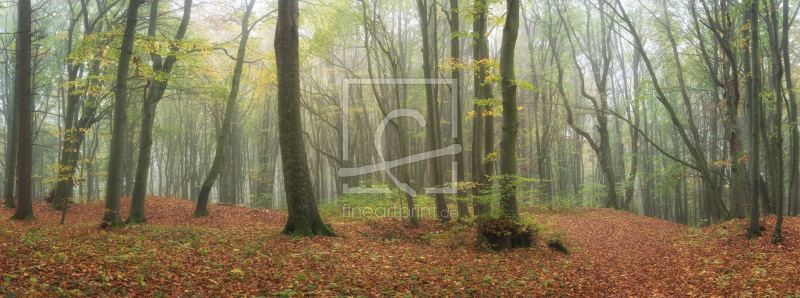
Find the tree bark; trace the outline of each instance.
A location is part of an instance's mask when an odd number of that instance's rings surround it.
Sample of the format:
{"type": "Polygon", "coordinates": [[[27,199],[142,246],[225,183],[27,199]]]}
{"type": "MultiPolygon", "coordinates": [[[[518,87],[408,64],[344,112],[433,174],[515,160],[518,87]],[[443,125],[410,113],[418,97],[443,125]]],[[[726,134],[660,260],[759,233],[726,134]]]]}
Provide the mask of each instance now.
{"type": "Polygon", "coordinates": [[[281,156],[289,216],[284,228],[281,233],[299,237],[319,235],[324,236],[337,236],[330,226],[324,223],[320,217],[312,186],[303,134],[303,125],[301,116],[300,91],[299,41],[298,24],[299,9],[297,0],[278,0],[278,14],[274,44],[276,58],[278,87],[279,133],[281,156]]]}
{"type": "Polygon", "coordinates": [[[789,51],[789,33],[790,29],[789,18],[789,8],[788,1],[783,1],[782,40],[781,41],[783,54],[784,74],[787,89],[789,96],[789,117],[792,124],[791,135],[789,189],[789,196],[788,215],[797,217],[800,212],[800,131],[796,122],[798,119],[797,97],[794,82],[793,84],[791,57],[789,51]]]}
{"type": "MultiPolygon", "coordinates": [[[[441,147],[441,143],[439,131],[440,122],[438,121],[436,96],[433,84],[425,84],[426,93],[427,113],[426,138],[426,150],[435,150],[441,147]]],[[[422,43],[423,71],[425,79],[433,79],[437,74],[433,72],[433,67],[431,57],[431,41],[429,40],[428,11],[426,0],[416,0],[422,34],[422,43]]],[[[444,222],[449,221],[450,217],[444,194],[440,193],[435,193],[434,197],[437,219],[444,222]]],[[[440,159],[436,158],[428,161],[430,167],[433,184],[433,187],[442,187],[443,183],[443,176],[440,159]]]]}
{"type": "Polygon", "coordinates": [[[30,0],[19,0],[18,5],[18,24],[16,80],[16,105],[19,110],[17,121],[18,133],[17,171],[18,179],[16,183],[17,201],[17,207],[12,219],[19,220],[35,220],[32,205],[33,131],[33,116],[32,111],[33,107],[32,88],[32,13],[30,0]]]}
{"type": "Polygon", "coordinates": [[[138,15],[138,9],[143,0],[130,0],[126,17],[126,21],[118,63],[118,67],[116,76],[117,80],[115,88],[115,95],[113,115],[113,123],[111,141],[109,152],[109,163],[106,187],[104,221],[116,226],[122,224],[119,212],[120,208],[121,167],[124,151],[127,121],[127,105],[128,75],[138,15]]]}
{"type": "Polygon", "coordinates": [[[486,33],[487,35],[488,9],[488,5],[487,0],[476,0],[474,4],[473,39],[473,59],[477,65],[477,69],[474,76],[474,95],[475,99],[474,108],[474,113],[472,149],[472,181],[473,211],[476,216],[488,213],[491,207],[490,202],[486,202],[484,198],[484,193],[489,187],[485,184],[489,183],[484,170],[484,160],[491,147],[485,147],[481,136],[484,132],[486,117],[483,115],[487,112],[484,108],[484,103],[487,95],[491,94],[490,84],[486,82],[488,51],[486,33]]]}
{"type": "Polygon", "coordinates": [[[752,73],[748,78],[748,99],[749,107],[748,112],[750,120],[750,138],[751,146],[749,156],[751,165],[749,170],[751,183],[750,217],[748,229],[748,238],[754,238],[762,235],[760,230],[759,217],[760,178],[759,161],[760,154],[759,131],[759,124],[761,123],[760,114],[761,66],[759,51],[760,43],[758,22],[759,16],[759,1],[751,1],[750,10],[747,14],[750,22],[750,28],[744,32],[747,34],[749,30],[750,38],[749,50],[746,45],[744,56],[749,58],[744,61],[745,65],[745,74],[752,73]]]}
{"type": "MultiPolygon", "coordinates": [[[[453,105],[453,113],[457,114],[456,126],[457,136],[455,143],[464,148],[463,117],[463,102],[461,88],[461,69],[460,64],[461,58],[460,49],[461,48],[459,35],[460,33],[459,0],[450,0],[450,27],[451,31],[450,52],[451,59],[453,60],[453,67],[451,77],[457,82],[453,87],[456,94],[456,99],[453,105]]],[[[465,172],[464,149],[455,156],[457,167],[457,177],[458,185],[453,186],[457,188],[457,207],[459,219],[470,217],[469,209],[467,203],[467,194],[466,189],[462,184],[465,180],[465,172]]]]}
{"type": "MultiPolygon", "coordinates": [[[[779,9],[776,4],[775,0],[769,0],[768,13],[769,42],[772,53],[772,81],[775,94],[775,108],[772,117],[773,122],[770,137],[771,158],[769,162],[773,165],[770,177],[772,182],[772,186],[773,200],[776,204],[774,212],[777,216],[775,228],[773,234],[772,243],[779,243],[783,241],[782,231],[784,207],[784,191],[783,128],[782,130],[784,93],[783,84],[783,62],[781,48],[782,39],[779,36],[779,29],[777,11],[779,9]]],[[[784,28],[785,32],[789,28],[784,28]]]]}
{"type": "Polygon", "coordinates": [[[519,0],[507,0],[508,7],[501,45],[500,68],[502,92],[503,121],[500,158],[501,192],[500,207],[503,215],[518,219],[519,217],[516,193],[517,166],[516,159],[516,147],[519,125],[517,99],[517,88],[515,78],[514,59],[519,27],[519,0]]]}
{"type": "MultiPolygon", "coordinates": [[[[155,120],[157,106],[164,94],[169,82],[169,78],[155,78],[150,81],[151,86],[142,105],[142,125],[140,131],[138,156],[131,205],[131,211],[126,223],[146,223],[145,208],[145,198],[148,182],[148,176],[151,164],[153,138],[152,134],[155,120]]],[[[162,62],[162,57],[156,53],[151,53],[154,74],[158,75],[169,76],[176,61],[179,44],[186,34],[191,14],[192,0],[184,0],[183,16],[168,55],[162,62]]],[[[152,0],[148,31],[148,36],[155,41],[158,16],[158,0],[152,0]]]]}
{"type": "MultiPolygon", "coordinates": [[[[7,108],[8,110],[6,119],[8,124],[7,133],[5,163],[5,173],[4,206],[8,208],[16,208],[15,197],[16,170],[18,146],[18,132],[17,125],[19,114],[19,106],[16,102],[16,98],[12,98],[7,108]]],[[[15,97],[17,86],[14,86],[15,97]]]]}

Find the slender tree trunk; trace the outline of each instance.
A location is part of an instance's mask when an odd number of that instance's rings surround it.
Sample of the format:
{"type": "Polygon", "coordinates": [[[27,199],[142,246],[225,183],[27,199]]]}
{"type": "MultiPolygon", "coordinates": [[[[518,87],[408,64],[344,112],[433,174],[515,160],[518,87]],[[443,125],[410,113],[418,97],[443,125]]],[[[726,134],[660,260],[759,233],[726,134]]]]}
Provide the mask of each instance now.
{"type": "Polygon", "coordinates": [[[278,14],[274,44],[276,57],[278,88],[279,134],[284,181],[289,215],[285,226],[281,233],[299,237],[319,235],[324,236],[337,236],[329,225],[325,224],[320,217],[312,186],[303,134],[303,127],[300,102],[300,80],[298,20],[299,12],[297,0],[278,0],[278,14]]]}
{"type": "MultiPolygon", "coordinates": [[[[461,60],[459,31],[460,31],[459,0],[450,0],[450,24],[451,34],[450,55],[453,62],[453,67],[451,77],[457,82],[453,87],[456,94],[456,99],[453,103],[453,113],[457,113],[457,120],[456,124],[457,136],[455,143],[464,148],[463,117],[463,102],[461,88],[461,68],[459,65],[461,60]]],[[[453,186],[458,188],[457,193],[457,205],[459,218],[465,218],[470,216],[469,209],[467,203],[467,195],[465,187],[461,183],[465,182],[465,172],[464,149],[456,155],[457,171],[457,180],[459,185],[453,186]]]]}
{"type": "MultiPolygon", "coordinates": [[[[142,106],[142,123],[139,140],[139,148],[136,171],[131,203],[131,211],[126,223],[146,223],[145,210],[145,199],[151,163],[153,139],[152,133],[155,120],[157,106],[164,94],[169,81],[165,78],[160,78],[149,81],[152,85],[142,106]]],[[[183,16],[168,55],[163,62],[161,56],[156,53],[150,53],[153,61],[153,70],[155,74],[164,75],[169,75],[177,59],[177,53],[179,45],[186,33],[191,15],[192,0],[184,0],[183,16]]],[[[151,5],[148,33],[149,38],[155,39],[158,19],[158,0],[154,0],[151,5]]]]}
{"type": "MultiPolygon", "coordinates": [[[[440,124],[438,120],[435,89],[433,84],[425,84],[427,108],[427,115],[426,136],[427,150],[435,150],[441,147],[441,141],[439,137],[439,128],[440,124]]],[[[429,38],[428,13],[427,0],[417,0],[417,4],[422,34],[422,41],[423,71],[425,79],[431,79],[438,75],[433,70],[431,55],[431,42],[429,38]]],[[[436,211],[436,218],[444,222],[449,221],[450,217],[445,198],[443,193],[436,193],[434,196],[436,211]]],[[[442,187],[443,183],[443,176],[440,159],[436,158],[428,161],[430,167],[433,184],[433,187],[442,187]]]]}
{"type": "Polygon", "coordinates": [[[207,204],[210,191],[220,171],[222,161],[225,155],[226,142],[230,128],[232,122],[240,87],[240,83],[250,30],[249,18],[256,0],[251,0],[249,4],[242,20],[242,36],[240,42],[233,74],[231,90],[227,102],[221,130],[217,138],[215,156],[210,169],[201,187],[194,214],[195,217],[200,217],[208,215],[207,204]]]}
{"type": "Polygon", "coordinates": [[[749,107],[748,111],[750,120],[750,141],[751,143],[749,157],[751,164],[749,171],[751,180],[750,217],[748,231],[748,238],[754,238],[761,235],[759,220],[760,175],[759,164],[760,151],[759,134],[760,114],[761,68],[759,50],[760,45],[758,19],[759,19],[759,1],[751,1],[750,10],[747,14],[751,25],[749,30],[745,29],[745,34],[750,33],[750,47],[745,47],[745,74],[752,73],[748,78],[748,95],[749,107]],[[750,55],[749,59],[746,58],[750,55]]]}
{"type": "Polygon", "coordinates": [[[701,149],[700,139],[691,113],[691,104],[683,80],[681,63],[675,52],[676,48],[674,39],[667,20],[667,31],[678,72],[678,79],[686,111],[686,116],[688,124],[688,130],[678,117],[675,107],[670,102],[661,86],[650,58],[643,45],[642,39],[622,5],[617,5],[612,8],[625,24],[627,31],[631,33],[634,46],[642,55],[643,61],[652,80],[652,84],[656,92],[656,98],[666,110],[670,121],[694,160],[692,167],[698,171],[703,182],[709,186],[707,189],[711,206],[712,223],[728,219],[730,215],[722,200],[720,191],[709,168],[707,159],[701,149]],[[687,132],[691,132],[691,137],[687,132]]]}
{"type": "Polygon", "coordinates": [[[18,168],[17,172],[18,176],[16,187],[18,205],[12,219],[19,220],[34,220],[32,204],[33,134],[33,116],[32,111],[33,107],[32,84],[32,13],[30,0],[19,0],[18,5],[18,24],[16,82],[16,105],[19,111],[17,127],[19,133],[17,142],[18,146],[17,163],[18,168]]]}
{"type": "Polygon", "coordinates": [[[487,0],[476,0],[474,4],[473,39],[473,59],[478,65],[474,77],[474,91],[475,102],[473,106],[474,110],[472,150],[472,174],[473,188],[472,192],[473,198],[473,212],[477,215],[485,214],[489,212],[491,205],[484,198],[486,190],[490,189],[486,184],[488,183],[483,162],[489,150],[484,145],[481,135],[484,133],[485,121],[488,118],[483,115],[487,112],[484,107],[487,94],[486,90],[490,90],[491,87],[485,80],[488,68],[486,64],[488,58],[487,35],[487,25],[488,5],[487,0]]]}
{"type": "MultiPolygon", "coordinates": [[[[631,166],[627,181],[625,185],[625,196],[624,201],[621,207],[624,210],[630,210],[630,205],[634,198],[634,193],[637,173],[639,167],[638,163],[639,159],[639,132],[635,129],[630,129],[631,143],[631,166]]],[[[639,93],[640,83],[639,67],[641,60],[641,55],[635,51],[632,65],[633,69],[633,102],[632,106],[634,119],[634,126],[638,127],[640,123],[640,118],[639,114],[641,113],[639,93]]]]}
{"type": "Polygon", "coordinates": [[[106,187],[104,221],[116,225],[121,225],[120,210],[121,163],[123,159],[127,121],[127,105],[128,75],[138,15],[138,9],[142,2],[141,0],[130,0],[128,7],[124,32],[120,52],[116,77],[117,81],[115,89],[115,95],[113,117],[112,137],[109,152],[109,163],[106,187]]]}
{"type": "Polygon", "coordinates": [[[14,86],[15,98],[9,101],[10,103],[7,107],[8,116],[6,118],[8,124],[7,133],[5,163],[5,173],[4,206],[8,208],[16,208],[15,197],[16,172],[18,145],[18,131],[17,127],[19,111],[19,106],[16,102],[16,92],[17,86],[14,86]]]}
{"type": "MultiPolygon", "coordinates": [[[[64,132],[68,141],[63,142],[64,149],[60,163],[60,167],[59,179],[56,183],[52,204],[53,209],[61,209],[63,204],[62,201],[72,196],[74,184],[74,176],[80,156],[80,149],[85,139],[88,130],[98,120],[95,117],[98,105],[98,99],[96,95],[89,94],[81,109],[81,117],[71,130],[64,132]]],[[[101,60],[96,60],[91,63],[90,75],[92,84],[96,89],[102,83],[97,78],[101,73],[100,64],[101,60]]]]}
{"type": "Polygon", "coordinates": [[[772,52],[772,82],[774,87],[775,97],[775,109],[772,118],[773,122],[770,137],[771,162],[773,170],[770,176],[772,183],[773,201],[776,205],[774,211],[777,216],[776,224],[773,235],[772,243],[779,243],[783,241],[782,230],[784,207],[784,192],[783,131],[782,127],[783,117],[783,105],[784,98],[783,81],[783,60],[781,57],[782,53],[780,48],[782,42],[779,36],[779,27],[777,12],[778,8],[775,0],[769,0],[769,10],[768,15],[769,41],[772,52]]]}
{"type": "Polygon", "coordinates": [[[796,91],[792,76],[792,68],[789,44],[789,33],[790,29],[789,18],[789,6],[788,1],[783,1],[782,40],[781,40],[783,55],[784,75],[789,96],[789,117],[791,125],[791,136],[789,178],[789,197],[788,214],[791,216],[797,216],[800,212],[800,132],[798,129],[798,112],[796,91]]]}
{"type": "Polygon", "coordinates": [[[516,159],[516,148],[519,125],[517,99],[517,82],[515,82],[515,75],[514,60],[519,27],[519,15],[520,5],[518,0],[507,0],[508,7],[501,45],[500,72],[502,78],[503,120],[501,143],[500,169],[501,179],[501,198],[500,203],[501,211],[504,215],[514,218],[519,218],[516,193],[517,166],[516,159]]]}

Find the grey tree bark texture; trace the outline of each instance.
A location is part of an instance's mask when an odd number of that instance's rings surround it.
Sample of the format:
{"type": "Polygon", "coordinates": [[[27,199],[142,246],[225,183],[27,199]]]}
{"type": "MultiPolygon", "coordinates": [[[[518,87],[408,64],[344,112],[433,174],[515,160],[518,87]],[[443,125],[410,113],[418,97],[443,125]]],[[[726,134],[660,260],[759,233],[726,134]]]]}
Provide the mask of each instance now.
{"type": "Polygon", "coordinates": [[[139,7],[142,3],[142,0],[130,0],[126,17],[126,21],[118,63],[118,67],[116,75],[117,80],[115,88],[115,94],[113,114],[113,123],[109,154],[109,162],[106,186],[104,221],[109,223],[113,226],[122,225],[120,214],[120,200],[122,165],[125,141],[127,121],[127,110],[128,72],[130,68],[130,59],[131,59],[139,7]]]}
{"type": "Polygon", "coordinates": [[[298,28],[298,22],[299,12],[297,0],[278,0],[278,13],[274,45],[276,58],[278,87],[278,114],[279,138],[285,190],[289,216],[281,234],[288,234],[294,237],[333,236],[338,236],[329,225],[325,224],[321,219],[314,194],[306,153],[301,114],[300,95],[299,37],[298,28]]]}
{"type": "Polygon", "coordinates": [[[17,173],[18,177],[16,182],[17,204],[15,213],[11,218],[17,220],[31,220],[35,219],[32,208],[33,133],[32,122],[32,111],[33,107],[32,98],[32,31],[31,27],[32,15],[30,0],[19,0],[18,5],[18,27],[16,81],[16,103],[19,113],[17,118],[18,136],[17,144],[18,148],[17,155],[17,173]]]}
{"type": "MultiPolygon", "coordinates": [[[[145,101],[142,105],[142,125],[140,131],[138,156],[132,196],[130,213],[126,223],[146,223],[145,208],[145,199],[152,154],[153,136],[153,128],[158,104],[163,97],[169,82],[168,76],[172,71],[174,65],[177,61],[177,54],[180,42],[185,36],[189,23],[192,5],[192,0],[185,0],[182,19],[170,48],[169,53],[164,60],[158,53],[151,53],[151,58],[153,62],[153,73],[165,76],[160,78],[154,78],[149,81],[150,85],[145,101]]],[[[156,38],[159,0],[153,0],[151,4],[150,19],[148,30],[148,36],[152,39],[156,38]]]]}

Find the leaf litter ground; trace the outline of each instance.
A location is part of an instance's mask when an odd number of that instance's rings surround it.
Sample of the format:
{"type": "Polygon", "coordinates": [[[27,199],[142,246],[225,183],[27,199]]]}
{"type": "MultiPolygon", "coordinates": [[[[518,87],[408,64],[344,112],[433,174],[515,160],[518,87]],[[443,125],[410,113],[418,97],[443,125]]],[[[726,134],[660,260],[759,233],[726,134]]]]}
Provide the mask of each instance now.
{"type": "MultiPolygon", "coordinates": [[[[784,230],[785,242],[779,245],[769,243],[775,217],[764,220],[765,237],[747,241],[744,233],[745,219],[699,229],[609,209],[551,208],[528,208],[522,217],[537,220],[545,229],[534,248],[491,253],[477,243],[474,228],[457,224],[446,226],[424,219],[419,228],[412,228],[397,219],[363,220],[327,218],[341,238],[294,239],[277,235],[286,219],[286,213],[211,204],[209,217],[199,219],[191,218],[194,202],[164,197],[147,197],[148,224],[114,229],[99,229],[97,220],[103,216],[103,202],[72,205],[68,212],[66,225],[59,225],[61,214],[43,203],[35,203],[36,222],[9,221],[13,209],[0,208],[0,293],[24,296],[159,296],[275,296],[309,295],[322,296],[485,296],[489,295],[520,296],[777,296],[800,295],[800,231],[798,218],[786,219],[784,230]],[[546,247],[545,240],[553,237],[561,238],[573,254],[564,255],[546,247]]],[[[129,206],[130,198],[124,198],[121,206],[129,206]]],[[[128,214],[127,207],[122,207],[123,218],[128,214]]]]}

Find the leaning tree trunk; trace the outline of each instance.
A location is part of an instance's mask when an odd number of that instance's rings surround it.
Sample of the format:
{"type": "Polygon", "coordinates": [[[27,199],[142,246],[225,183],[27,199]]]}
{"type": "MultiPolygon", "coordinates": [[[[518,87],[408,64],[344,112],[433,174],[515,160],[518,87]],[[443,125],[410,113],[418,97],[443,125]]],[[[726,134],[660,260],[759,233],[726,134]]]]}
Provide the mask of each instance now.
{"type": "Polygon", "coordinates": [[[18,178],[16,186],[18,205],[15,213],[12,218],[16,220],[34,220],[32,205],[32,165],[33,158],[32,153],[33,145],[32,112],[33,107],[32,100],[32,61],[31,0],[19,0],[18,5],[18,29],[16,79],[16,104],[19,110],[17,127],[19,133],[17,142],[18,148],[17,160],[18,172],[18,178]]]}
{"type": "MultiPolygon", "coordinates": [[[[146,223],[145,210],[145,198],[151,162],[153,138],[152,136],[156,113],[157,105],[163,97],[169,81],[166,77],[151,79],[152,85],[142,106],[142,124],[140,132],[138,157],[131,203],[131,211],[126,223],[146,223]]],[[[163,63],[160,54],[150,53],[153,61],[153,73],[168,77],[177,59],[177,53],[180,41],[184,38],[190,19],[192,0],[184,0],[183,17],[174,39],[171,43],[170,51],[163,63]]],[[[153,41],[156,37],[158,13],[158,0],[154,0],[151,5],[148,35],[153,41]]]]}
{"type": "Polygon", "coordinates": [[[508,7],[501,45],[500,70],[502,91],[503,123],[501,139],[500,163],[501,185],[501,193],[500,206],[502,214],[514,218],[519,218],[516,193],[516,177],[517,173],[516,152],[516,147],[519,125],[517,101],[517,88],[515,80],[514,57],[519,27],[519,0],[507,0],[508,7]]]}
{"type": "Polygon", "coordinates": [[[127,105],[128,75],[138,15],[138,9],[143,0],[130,0],[126,17],[126,21],[118,63],[118,67],[116,76],[117,80],[115,88],[115,97],[113,115],[113,125],[109,153],[109,163],[106,187],[105,206],[103,221],[116,225],[121,225],[120,210],[120,193],[122,168],[121,166],[123,158],[127,123],[127,105]]]}
{"type": "MultiPolygon", "coordinates": [[[[73,190],[74,175],[76,171],[80,155],[80,149],[85,139],[88,129],[98,120],[95,116],[97,109],[97,95],[89,94],[81,109],[81,117],[78,122],[72,129],[67,130],[65,134],[67,139],[63,143],[62,157],[59,165],[59,178],[56,183],[51,206],[55,209],[61,209],[67,205],[62,201],[72,196],[73,190]]],[[[99,59],[92,62],[90,74],[93,86],[99,86],[100,65],[101,61],[99,59]]]]}
{"type": "Polygon", "coordinates": [[[299,237],[319,235],[324,236],[337,236],[330,226],[325,224],[320,217],[314,194],[309,170],[303,131],[300,100],[300,79],[298,17],[299,17],[298,0],[278,0],[278,13],[274,45],[276,58],[278,87],[279,137],[285,188],[289,215],[282,234],[290,234],[294,237],[299,237]]]}
{"type": "Polygon", "coordinates": [[[667,35],[672,48],[673,55],[677,68],[677,76],[686,111],[688,129],[680,120],[675,108],[668,98],[658,79],[653,63],[644,47],[643,42],[630,17],[618,0],[617,5],[612,7],[619,18],[624,22],[625,28],[631,35],[636,50],[640,52],[648,73],[651,77],[653,86],[656,92],[656,98],[665,109],[670,121],[683,142],[694,161],[690,166],[699,172],[701,179],[705,183],[709,198],[712,223],[727,220],[730,215],[724,204],[718,184],[708,165],[708,161],[700,147],[700,138],[692,116],[691,105],[683,78],[680,58],[676,53],[676,41],[672,35],[668,19],[666,23],[667,35]],[[691,133],[690,137],[687,131],[691,133]]]}
{"type": "Polygon", "coordinates": [[[210,169],[201,187],[197,200],[196,208],[194,214],[195,217],[200,217],[208,215],[207,204],[210,191],[220,172],[222,162],[225,156],[226,143],[236,107],[236,100],[239,94],[241,77],[247,46],[250,31],[249,26],[249,19],[256,0],[251,0],[247,8],[242,21],[242,35],[239,46],[232,80],[232,84],[226,106],[222,127],[217,138],[215,156],[210,169]]]}

